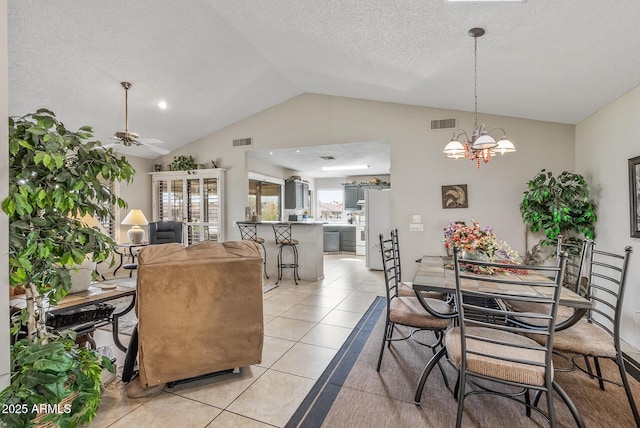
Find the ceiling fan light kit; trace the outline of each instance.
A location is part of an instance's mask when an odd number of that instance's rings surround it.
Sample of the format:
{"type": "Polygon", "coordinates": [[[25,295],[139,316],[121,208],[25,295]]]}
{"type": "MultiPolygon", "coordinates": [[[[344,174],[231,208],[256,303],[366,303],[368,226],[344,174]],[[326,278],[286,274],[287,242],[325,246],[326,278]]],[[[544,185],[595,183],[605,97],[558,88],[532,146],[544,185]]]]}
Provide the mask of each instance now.
{"type": "Polygon", "coordinates": [[[515,146],[506,135],[506,131],[502,127],[497,127],[487,130],[484,123],[478,123],[477,79],[477,38],[482,37],[485,33],[484,28],[473,28],[468,31],[468,35],[474,38],[474,98],[475,104],[474,108],[475,122],[474,128],[470,137],[464,129],[456,129],[453,134],[451,139],[445,147],[443,151],[447,158],[456,159],[468,159],[476,162],[479,169],[481,165],[481,161],[487,164],[491,158],[499,153],[502,154],[516,152],[515,146]],[[502,136],[497,141],[490,133],[497,130],[502,132],[502,136]]]}

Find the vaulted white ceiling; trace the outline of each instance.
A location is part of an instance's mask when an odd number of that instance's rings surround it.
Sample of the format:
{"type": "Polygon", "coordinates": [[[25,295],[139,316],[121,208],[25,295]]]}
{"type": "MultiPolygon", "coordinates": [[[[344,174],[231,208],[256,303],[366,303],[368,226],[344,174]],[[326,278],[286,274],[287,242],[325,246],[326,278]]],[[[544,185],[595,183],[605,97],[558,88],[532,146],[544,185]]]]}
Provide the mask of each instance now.
{"type": "MultiPolygon", "coordinates": [[[[129,95],[129,128],[142,137],[163,140],[164,148],[172,150],[299,94],[309,92],[468,111],[473,111],[473,40],[466,32],[475,26],[486,28],[486,35],[478,40],[478,94],[479,112],[575,124],[640,84],[640,39],[637,28],[640,17],[640,3],[636,0],[529,0],[524,3],[484,2],[476,3],[435,0],[299,0],[82,0],[18,0],[9,2],[9,114],[18,116],[45,106],[53,111],[71,128],[92,124],[97,136],[106,139],[124,128],[124,92],[119,83],[124,80],[134,83],[129,95]],[[162,112],[155,104],[165,99],[169,107],[162,112]]],[[[130,153],[153,158],[155,153],[140,149],[130,153]]]]}

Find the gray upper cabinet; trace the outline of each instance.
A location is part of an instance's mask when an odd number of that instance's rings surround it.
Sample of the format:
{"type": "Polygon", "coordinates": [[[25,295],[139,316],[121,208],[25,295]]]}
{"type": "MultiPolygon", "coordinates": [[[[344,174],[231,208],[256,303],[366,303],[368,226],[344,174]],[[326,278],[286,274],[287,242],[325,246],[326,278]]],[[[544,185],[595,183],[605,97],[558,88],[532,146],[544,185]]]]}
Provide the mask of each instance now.
{"type": "Polygon", "coordinates": [[[301,181],[289,181],[285,183],[285,209],[309,209],[309,184],[301,181]]]}
{"type": "Polygon", "coordinates": [[[358,210],[362,209],[362,205],[358,205],[358,201],[364,200],[365,196],[365,190],[370,189],[385,189],[390,188],[390,183],[381,183],[379,184],[348,184],[344,185],[344,198],[345,202],[344,207],[345,210],[358,210]]]}
{"type": "Polygon", "coordinates": [[[344,210],[357,210],[358,206],[357,204],[359,193],[359,187],[361,186],[355,185],[344,185],[344,210]]]}

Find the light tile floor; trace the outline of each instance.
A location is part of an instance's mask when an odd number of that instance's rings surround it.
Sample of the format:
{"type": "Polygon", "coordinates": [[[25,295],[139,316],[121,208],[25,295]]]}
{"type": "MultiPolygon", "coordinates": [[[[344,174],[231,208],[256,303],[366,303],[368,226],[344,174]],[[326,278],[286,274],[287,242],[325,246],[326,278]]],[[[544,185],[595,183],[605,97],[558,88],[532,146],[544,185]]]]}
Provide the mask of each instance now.
{"type": "MultiPolygon", "coordinates": [[[[364,257],[349,255],[327,255],[324,259],[325,280],[317,282],[302,281],[296,286],[292,280],[283,280],[279,287],[265,293],[264,308],[265,331],[262,364],[242,368],[239,374],[231,374],[182,384],[166,389],[151,399],[129,399],[124,392],[124,385],[119,379],[106,386],[99,412],[89,427],[281,427],[285,425],[376,296],[384,296],[384,281],[382,272],[366,270],[364,257]]],[[[124,360],[124,355],[113,346],[110,333],[99,330],[95,334],[98,346],[110,346],[119,366],[124,360]]],[[[127,343],[129,336],[121,336],[123,343],[127,343]]]]}

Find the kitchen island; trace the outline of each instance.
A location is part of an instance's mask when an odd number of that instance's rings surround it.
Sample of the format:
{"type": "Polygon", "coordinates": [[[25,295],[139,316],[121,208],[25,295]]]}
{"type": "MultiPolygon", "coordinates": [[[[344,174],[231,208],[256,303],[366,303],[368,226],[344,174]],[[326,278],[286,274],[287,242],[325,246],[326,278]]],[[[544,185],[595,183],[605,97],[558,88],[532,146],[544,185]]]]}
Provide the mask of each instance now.
{"type": "MultiPolygon", "coordinates": [[[[267,221],[243,221],[243,223],[257,224],[257,235],[265,240],[266,260],[266,269],[269,276],[274,282],[277,278],[277,256],[279,247],[275,244],[275,236],[272,224],[291,224],[292,239],[298,240],[298,274],[302,280],[313,281],[318,281],[324,278],[323,251],[323,222],[307,220],[309,221],[287,221],[283,222],[267,221]]],[[[289,248],[284,248],[282,253],[285,264],[293,261],[293,251],[289,248]]],[[[283,269],[283,278],[293,278],[293,269],[283,269]]]]}

